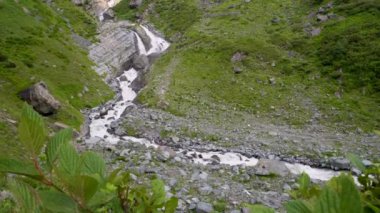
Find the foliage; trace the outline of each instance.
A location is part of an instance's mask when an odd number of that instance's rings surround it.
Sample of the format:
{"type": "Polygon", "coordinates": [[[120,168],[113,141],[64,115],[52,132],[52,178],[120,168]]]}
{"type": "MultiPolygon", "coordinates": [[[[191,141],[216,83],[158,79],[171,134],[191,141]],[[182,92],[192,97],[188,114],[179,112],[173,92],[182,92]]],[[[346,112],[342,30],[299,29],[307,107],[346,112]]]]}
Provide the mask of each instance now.
{"type": "Polygon", "coordinates": [[[256,205],[247,204],[244,206],[250,210],[250,212],[257,213],[273,213],[276,212],[272,209],[263,205],[255,204],[256,205]]]}
{"type": "Polygon", "coordinates": [[[316,196],[320,194],[320,190],[318,186],[314,185],[312,185],[310,178],[306,173],[302,173],[298,179],[299,188],[296,190],[291,191],[290,194],[293,197],[291,198],[297,199],[304,198],[308,199],[314,196],[316,196]]]}
{"type": "Polygon", "coordinates": [[[97,154],[89,151],[79,154],[71,142],[72,136],[72,130],[68,129],[62,130],[56,134],[46,143],[46,131],[41,117],[32,108],[25,104],[19,127],[20,146],[25,150],[24,156],[17,156],[13,159],[0,158],[0,172],[14,174],[8,184],[17,205],[17,211],[24,212],[92,212],[96,211],[105,212],[111,211],[116,212],[174,212],[177,205],[177,199],[173,197],[167,200],[163,182],[157,179],[152,180],[150,188],[135,183],[128,172],[119,169],[107,174],[105,161],[97,154]],[[26,161],[19,160],[26,157],[26,161]]]}
{"type": "Polygon", "coordinates": [[[364,205],[365,212],[372,212],[376,213],[380,212],[380,165],[379,163],[368,166],[370,167],[366,167],[362,162],[358,156],[351,154],[347,156],[351,161],[352,165],[361,171],[361,173],[358,177],[358,182],[363,186],[361,195],[364,205]]]}
{"type": "Polygon", "coordinates": [[[291,196],[296,199],[286,203],[287,213],[300,212],[320,213],[329,212],[344,213],[348,212],[357,213],[363,212],[368,213],[376,213],[380,212],[380,165],[376,164],[366,167],[356,155],[349,154],[348,157],[350,159],[353,166],[363,172],[357,178],[358,183],[360,183],[360,187],[356,186],[352,177],[348,175],[343,174],[328,181],[325,186],[321,189],[316,185],[310,183],[310,179],[307,174],[302,174],[299,178],[298,183],[300,186],[298,189],[291,192],[291,196]]]}
{"type": "Polygon", "coordinates": [[[359,213],[363,211],[362,204],[359,191],[356,187],[352,177],[343,174],[338,177],[331,179],[322,190],[320,193],[306,200],[295,200],[291,201],[286,204],[286,208],[288,213],[297,213],[301,212],[320,213],[330,212],[343,213],[359,213]]]}
{"type": "Polygon", "coordinates": [[[61,102],[62,106],[58,113],[48,120],[49,124],[58,121],[78,129],[83,119],[80,109],[96,106],[112,97],[113,93],[109,88],[92,69],[93,63],[87,58],[87,53],[77,45],[72,38],[72,33],[80,34],[88,38],[95,33],[96,23],[85,11],[66,0],[60,0],[47,4],[43,1],[30,0],[12,1],[0,1],[3,6],[0,10],[0,62],[0,99],[5,101],[0,102],[1,113],[0,132],[6,134],[0,134],[0,145],[2,146],[6,143],[12,144],[17,138],[7,136],[12,133],[12,126],[7,122],[3,122],[2,112],[6,113],[6,117],[17,121],[21,115],[22,102],[18,97],[18,93],[41,80],[45,82],[53,96],[61,102]],[[85,85],[89,90],[84,91],[85,85]]]}

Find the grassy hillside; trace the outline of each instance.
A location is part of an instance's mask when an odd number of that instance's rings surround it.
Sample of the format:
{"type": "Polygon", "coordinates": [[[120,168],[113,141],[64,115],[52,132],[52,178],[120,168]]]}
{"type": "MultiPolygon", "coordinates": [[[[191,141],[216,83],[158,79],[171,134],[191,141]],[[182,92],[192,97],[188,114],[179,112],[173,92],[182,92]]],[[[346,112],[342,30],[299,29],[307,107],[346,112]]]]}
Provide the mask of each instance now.
{"type": "Polygon", "coordinates": [[[47,84],[50,91],[62,104],[61,110],[54,116],[47,118],[50,122],[59,121],[74,127],[78,129],[83,119],[79,110],[88,107],[92,107],[112,97],[112,92],[95,72],[91,68],[92,64],[89,60],[86,52],[77,46],[71,38],[71,30],[91,40],[96,31],[96,25],[93,19],[86,14],[82,9],[73,5],[70,1],[62,0],[55,0],[51,7],[39,0],[23,0],[19,1],[9,0],[0,0],[0,110],[0,142],[16,139],[11,130],[11,124],[5,120],[8,118],[18,120],[22,103],[18,97],[18,93],[32,84],[42,80],[47,84]]]}
{"type": "MultiPolygon", "coordinates": [[[[333,127],[354,129],[358,127],[367,130],[380,128],[380,92],[379,88],[380,70],[380,41],[379,36],[380,22],[379,1],[367,0],[340,0],[334,2],[334,7],[328,11],[334,17],[324,22],[317,22],[315,14],[321,6],[325,6],[329,1],[306,1],[284,0],[253,1],[247,2],[239,0],[212,1],[184,0],[176,1],[164,0],[146,1],[146,3],[138,12],[142,13],[146,8],[150,8],[147,18],[157,26],[173,43],[171,49],[155,65],[149,77],[149,84],[139,96],[139,100],[152,106],[164,108],[176,114],[215,118],[222,109],[233,109],[251,114],[273,123],[284,123],[298,126],[308,124],[309,120],[317,116],[320,123],[333,127]],[[245,59],[236,65],[243,71],[239,74],[234,73],[231,58],[235,52],[241,52],[246,55],[245,59]],[[322,29],[319,36],[311,37],[305,32],[308,26],[322,29]]],[[[124,1],[115,9],[121,18],[133,19],[135,13],[126,7],[128,1],[124,1]]]]}

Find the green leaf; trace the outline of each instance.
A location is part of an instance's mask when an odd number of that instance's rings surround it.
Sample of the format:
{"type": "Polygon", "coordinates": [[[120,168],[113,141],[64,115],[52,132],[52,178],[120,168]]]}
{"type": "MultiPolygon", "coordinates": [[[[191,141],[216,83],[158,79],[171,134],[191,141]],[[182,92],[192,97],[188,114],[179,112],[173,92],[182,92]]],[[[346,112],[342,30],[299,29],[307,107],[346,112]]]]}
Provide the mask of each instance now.
{"type": "Polygon", "coordinates": [[[178,203],[178,198],[174,197],[172,197],[166,202],[165,207],[165,213],[174,213],[177,207],[178,203]]]}
{"type": "Polygon", "coordinates": [[[255,205],[247,204],[246,207],[251,211],[249,212],[256,213],[273,213],[275,212],[274,209],[268,207],[263,205],[255,205]]]}
{"type": "Polygon", "coordinates": [[[286,207],[287,213],[312,213],[312,212],[308,206],[303,202],[299,200],[294,200],[296,201],[290,201],[285,205],[286,207]]]}
{"type": "Polygon", "coordinates": [[[61,173],[62,175],[67,174],[72,176],[75,175],[79,174],[80,170],[82,166],[82,162],[79,155],[76,150],[71,144],[67,143],[62,145],[61,146],[58,156],[59,162],[59,164],[63,170],[64,173],[61,173]]]}
{"type": "Polygon", "coordinates": [[[63,193],[55,190],[49,190],[47,191],[39,191],[39,196],[43,205],[44,209],[46,209],[53,212],[61,212],[66,213],[77,212],[78,210],[76,203],[70,197],[63,193]]]}
{"type": "Polygon", "coordinates": [[[64,129],[54,135],[54,136],[49,142],[47,145],[46,150],[47,162],[49,167],[52,168],[57,158],[61,146],[71,141],[72,137],[72,130],[70,129],[64,129]]]}
{"type": "Polygon", "coordinates": [[[153,206],[158,208],[163,207],[166,197],[165,189],[164,187],[164,183],[162,180],[158,179],[155,179],[151,181],[152,190],[153,194],[152,196],[153,200],[153,206]]]}
{"type": "Polygon", "coordinates": [[[69,190],[79,197],[84,201],[87,202],[93,197],[98,190],[99,186],[99,183],[96,178],[86,175],[82,175],[78,176],[74,176],[69,186],[69,190]]]}
{"type": "Polygon", "coordinates": [[[337,213],[341,212],[340,209],[340,201],[337,193],[334,191],[329,187],[325,187],[322,191],[319,198],[316,203],[315,210],[316,213],[337,213]]]}
{"type": "Polygon", "coordinates": [[[310,186],[311,181],[309,176],[305,173],[302,173],[300,177],[299,178],[298,182],[300,187],[299,186],[299,190],[302,195],[302,196],[307,197],[308,195],[308,193],[310,186]]]}
{"type": "Polygon", "coordinates": [[[353,154],[352,155],[351,153],[347,155],[347,158],[350,160],[351,164],[362,172],[364,172],[366,168],[365,166],[357,155],[353,154]]]}
{"type": "Polygon", "coordinates": [[[105,174],[105,168],[106,166],[104,161],[103,158],[93,152],[85,152],[82,156],[82,157],[84,164],[84,172],[90,174],[97,174],[101,177],[103,178],[105,174]]]}
{"type": "Polygon", "coordinates": [[[362,208],[360,194],[358,189],[357,189],[352,177],[345,175],[340,175],[338,178],[338,182],[340,187],[338,191],[338,195],[340,199],[340,208],[341,212],[350,213],[350,212],[355,213],[360,213],[362,212],[362,208]]]}
{"type": "Polygon", "coordinates": [[[16,202],[21,209],[21,212],[25,212],[26,213],[31,212],[35,213],[40,212],[39,208],[39,204],[38,200],[39,200],[37,192],[31,187],[27,184],[23,182],[18,180],[15,180],[10,183],[10,187],[9,188],[14,197],[16,202]]]}
{"type": "Polygon", "coordinates": [[[47,133],[46,132],[42,117],[29,106],[25,103],[24,106],[18,130],[20,141],[25,148],[28,153],[31,157],[35,157],[39,155],[43,146],[44,145],[47,133]]]}
{"type": "Polygon", "coordinates": [[[17,159],[13,159],[0,157],[0,172],[3,172],[17,174],[29,176],[33,176],[36,177],[40,175],[34,166],[35,165],[31,162],[27,162],[21,161],[17,159]]]}

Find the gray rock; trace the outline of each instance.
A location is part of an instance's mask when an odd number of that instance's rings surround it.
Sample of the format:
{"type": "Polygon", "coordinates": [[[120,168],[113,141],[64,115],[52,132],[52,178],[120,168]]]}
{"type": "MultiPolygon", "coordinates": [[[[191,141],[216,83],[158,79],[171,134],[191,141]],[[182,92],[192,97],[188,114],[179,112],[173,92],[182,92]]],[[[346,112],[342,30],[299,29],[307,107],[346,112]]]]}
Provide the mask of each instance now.
{"type": "Polygon", "coordinates": [[[73,2],[74,4],[79,6],[85,4],[86,1],[84,0],[72,0],[72,4],[73,2]]]}
{"type": "Polygon", "coordinates": [[[48,90],[47,86],[44,82],[40,81],[42,82],[37,83],[25,90],[20,93],[20,95],[21,99],[25,101],[32,106],[38,112],[43,115],[50,115],[56,113],[61,106],[61,104],[52,96],[48,90]]]}
{"type": "Polygon", "coordinates": [[[206,172],[202,171],[196,171],[192,174],[191,179],[192,180],[207,180],[208,176],[208,174],[206,172]]]}
{"type": "Polygon", "coordinates": [[[367,160],[363,160],[362,162],[366,168],[367,167],[374,165],[373,164],[371,161],[367,160]]]}
{"type": "Polygon", "coordinates": [[[159,153],[158,151],[158,157],[160,160],[165,162],[166,161],[170,159],[175,157],[176,153],[176,152],[171,149],[170,147],[164,146],[160,146],[158,149],[159,153]]]}
{"type": "Polygon", "coordinates": [[[326,15],[324,15],[318,14],[317,17],[317,21],[322,22],[324,22],[328,20],[330,18],[326,15]]]}
{"type": "Polygon", "coordinates": [[[124,75],[123,75],[118,79],[121,81],[128,81],[127,77],[124,75]]]}
{"type": "Polygon", "coordinates": [[[231,62],[234,63],[240,62],[246,58],[247,56],[242,52],[236,52],[231,58],[231,62]]]}
{"type": "Polygon", "coordinates": [[[130,8],[133,9],[140,7],[143,1],[144,0],[130,0],[129,5],[130,8]]]}
{"type": "Polygon", "coordinates": [[[280,18],[276,17],[274,18],[270,21],[274,24],[276,24],[280,23],[281,19],[280,21],[280,18]]]}
{"type": "Polygon", "coordinates": [[[104,20],[111,20],[115,18],[115,14],[113,10],[112,9],[108,9],[107,11],[103,13],[103,16],[104,20]]]}
{"type": "Polygon", "coordinates": [[[203,202],[199,202],[196,207],[196,212],[199,213],[210,213],[214,210],[212,205],[208,203],[203,202]]]}
{"type": "Polygon", "coordinates": [[[243,71],[241,67],[235,66],[234,66],[233,70],[235,74],[239,74],[243,71]]]}
{"type": "Polygon", "coordinates": [[[206,184],[207,185],[205,185],[198,189],[199,193],[202,195],[209,195],[212,191],[213,190],[212,187],[206,184]]]}
{"type": "Polygon", "coordinates": [[[331,161],[331,165],[332,169],[339,170],[345,170],[350,169],[350,161],[348,159],[342,158],[333,158],[329,161],[331,161]]]}
{"type": "Polygon", "coordinates": [[[321,28],[312,28],[310,32],[310,36],[312,37],[320,35],[321,31],[321,28]]]}
{"type": "Polygon", "coordinates": [[[260,159],[256,166],[254,168],[254,174],[261,176],[266,176],[272,174],[273,174],[281,176],[286,176],[290,174],[290,173],[289,169],[285,166],[285,163],[277,160],[274,160],[260,159]]]}
{"type": "Polygon", "coordinates": [[[143,70],[149,66],[149,60],[147,56],[145,55],[136,55],[133,57],[133,61],[132,65],[134,69],[135,68],[137,70],[143,70]]]}
{"type": "Polygon", "coordinates": [[[247,208],[242,208],[241,211],[241,213],[251,213],[251,210],[247,208]]]}

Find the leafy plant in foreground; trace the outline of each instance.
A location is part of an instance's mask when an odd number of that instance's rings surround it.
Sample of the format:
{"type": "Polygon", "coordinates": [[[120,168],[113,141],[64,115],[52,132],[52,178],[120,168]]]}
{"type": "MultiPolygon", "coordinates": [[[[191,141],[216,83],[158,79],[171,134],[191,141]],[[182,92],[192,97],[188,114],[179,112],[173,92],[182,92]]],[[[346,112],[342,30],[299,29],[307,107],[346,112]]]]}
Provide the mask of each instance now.
{"type": "Polygon", "coordinates": [[[177,205],[177,198],[167,199],[165,195],[164,184],[161,180],[152,180],[150,189],[143,185],[135,184],[128,173],[119,169],[107,174],[106,165],[102,157],[93,152],[89,151],[79,154],[71,142],[72,136],[72,129],[63,130],[54,135],[47,143],[47,133],[42,118],[30,107],[25,105],[19,127],[19,137],[20,145],[24,151],[23,156],[15,156],[11,159],[7,157],[0,157],[0,172],[12,174],[8,186],[17,205],[17,210],[21,212],[137,212],[174,212],[177,205]]]}
{"type": "Polygon", "coordinates": [[[355,155],[350,154],[348,157],[351,161],[352,165],[361,171],[361,173],[358,177],[358,182],[363,186],[361,195],[364,205],[365,212],[372,212],[376,213],[380,212],[380,164],[374,164],[367,167],[365,166],[360,158],[355,155]]]}

